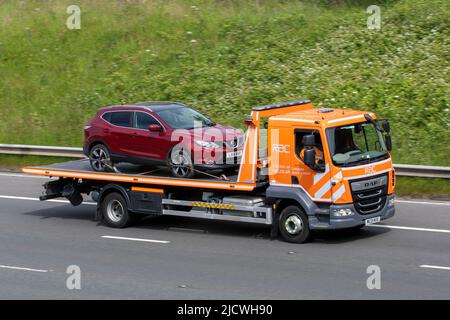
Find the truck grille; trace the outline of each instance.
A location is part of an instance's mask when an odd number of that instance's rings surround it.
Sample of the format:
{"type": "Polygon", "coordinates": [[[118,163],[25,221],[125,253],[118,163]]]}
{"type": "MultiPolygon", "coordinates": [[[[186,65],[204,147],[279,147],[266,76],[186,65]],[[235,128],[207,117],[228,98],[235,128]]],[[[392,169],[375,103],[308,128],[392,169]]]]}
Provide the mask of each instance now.
{"type": "Polygon", "coordinates": [[[356,210],[359,214],[366,215],[376,213],[384,207],[386,200],[388,185],[388,178],[387,174],[376,176],[369,179],[366,178],[357,180],[352,180],[350,185],[351,187],[354,204],[356,210]]]}

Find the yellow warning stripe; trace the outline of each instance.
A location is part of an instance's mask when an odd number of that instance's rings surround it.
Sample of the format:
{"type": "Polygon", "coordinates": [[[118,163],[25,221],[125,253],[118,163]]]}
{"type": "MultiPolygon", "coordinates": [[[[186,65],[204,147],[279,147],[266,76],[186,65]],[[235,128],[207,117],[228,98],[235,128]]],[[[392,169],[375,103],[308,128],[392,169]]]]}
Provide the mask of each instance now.
{"type": "Polygon", "coordinates": [[[191,202],[192,206],[201,207],[211,208],[222,209],[234,209],[235,207],[234,205],[224,204],[209,203],[201,202],[191,202]]]}

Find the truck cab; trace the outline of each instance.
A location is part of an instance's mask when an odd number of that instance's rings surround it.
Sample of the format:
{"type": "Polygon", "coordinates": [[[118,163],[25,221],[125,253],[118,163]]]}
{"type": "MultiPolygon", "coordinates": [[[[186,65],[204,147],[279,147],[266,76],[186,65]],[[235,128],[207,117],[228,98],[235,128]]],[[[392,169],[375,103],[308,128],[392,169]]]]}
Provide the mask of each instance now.
{"type": "MultiPolygon", "coordinates": [[[[391,142],[389,124],[386,120],[377,120],[376,115],[370,112],[341,109],[314,108],[308,100],[284,110],[269,109],[274,115],[267,117],[268,187],[265,195],[273,201],[274,207],[278,207],[277,212],[281,212],[284,207],[293,203],[299,203],[301,208],[307,216],[310,229],[333,229],[359,227],[386,219],[394,215],[394,195],[395,181],[393,165],[390,154],[391,142]]],[[[261,114],[254,118],[261,119],[261,114]]]]}

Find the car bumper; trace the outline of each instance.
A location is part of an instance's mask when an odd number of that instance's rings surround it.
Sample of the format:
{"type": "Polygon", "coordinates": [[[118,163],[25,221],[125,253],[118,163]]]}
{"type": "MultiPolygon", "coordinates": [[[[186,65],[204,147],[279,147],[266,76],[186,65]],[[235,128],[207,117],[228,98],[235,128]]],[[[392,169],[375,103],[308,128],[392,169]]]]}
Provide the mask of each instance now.
{"type": "Polygon", "coordinates": [[[309,217],[309,221],[310,229],[317,230],[330,230],[351,228],[364,225],[366,219],[374,218],[379,216],[381,221],[393,217],[395,213],[395,207],[394,202],[395,195],[392,194],[387,196],[385,204],[382,209],[375,213],[364,215],[358,213],[352,204],[336,205],[330,205],[328,217],[325,213],[323,209],[320,209],[321,213],[316,214],[309,217]],[[345,217],[337,217],[332,214],[334,209],[350,209],[355,214],[345,217]]]}

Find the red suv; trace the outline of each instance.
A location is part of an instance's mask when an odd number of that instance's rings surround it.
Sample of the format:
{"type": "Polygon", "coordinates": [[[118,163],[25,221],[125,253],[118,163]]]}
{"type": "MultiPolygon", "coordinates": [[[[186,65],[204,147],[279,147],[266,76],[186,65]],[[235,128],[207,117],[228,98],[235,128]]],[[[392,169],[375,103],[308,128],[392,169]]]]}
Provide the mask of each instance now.
{"type": "Polygon", "coordinates": [[[96,115],[84,128],[85,137],[84,154],[89,157],[92,168],[96,171],[105,171],[114,170],[114,162],[127,162],[139,164],[168,166],[175,177],[186,178],[192,177],[195,170],[209,170],[216,169],[231,170],[236,169],[242,155],[243,135],[241,130],[217,124],[197,111],[180,103],[172,102],[141,102],[130,105],[111,106],[99,109],[96,115]]]}

